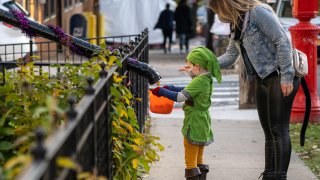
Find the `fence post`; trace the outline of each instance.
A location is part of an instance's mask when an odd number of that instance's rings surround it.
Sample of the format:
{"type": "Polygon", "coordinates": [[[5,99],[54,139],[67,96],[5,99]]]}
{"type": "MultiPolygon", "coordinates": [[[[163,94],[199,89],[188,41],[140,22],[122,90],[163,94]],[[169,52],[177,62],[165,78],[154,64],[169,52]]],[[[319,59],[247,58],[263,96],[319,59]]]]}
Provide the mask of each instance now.
{"type": "Polygon", "coordinates": [[[29,42],[30,50],[30,56],[33,56],[33,42],[31,38],[29,42]]]}

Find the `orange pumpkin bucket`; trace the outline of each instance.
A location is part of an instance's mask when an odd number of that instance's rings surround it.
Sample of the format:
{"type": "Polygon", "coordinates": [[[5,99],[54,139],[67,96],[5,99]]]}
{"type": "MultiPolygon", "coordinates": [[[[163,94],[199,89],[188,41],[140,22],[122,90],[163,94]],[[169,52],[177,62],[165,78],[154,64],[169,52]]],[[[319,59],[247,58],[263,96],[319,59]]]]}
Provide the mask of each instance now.
{"type": "Polygon", "coordinates": [[[154,113],[163,114],[170,114],[172,112],[173,108],[173,105],[175,103],[171,100],[167,98],[163,97],[158,97],[152,94],[153,93],[149,90],[150,107],[150,111],[154,113]]]}

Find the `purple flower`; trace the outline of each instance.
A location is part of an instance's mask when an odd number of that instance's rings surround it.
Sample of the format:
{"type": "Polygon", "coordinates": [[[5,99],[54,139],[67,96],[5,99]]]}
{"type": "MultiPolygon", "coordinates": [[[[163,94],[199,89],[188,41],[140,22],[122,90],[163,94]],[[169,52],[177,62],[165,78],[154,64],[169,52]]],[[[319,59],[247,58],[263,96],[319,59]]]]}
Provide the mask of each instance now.
{"type": "Polygon", "coordinates": [[[138,60],[134,58],[128,58],[128,61],[131,63],[136,63],[134,64],[138,63],[138,60]]]}
{"type": "Polygon", "coordinates": [[[111,46],[107,46],[107,49],[111,51],[113,51],[113,48],[111,46]]]}
{"type": "Polygon", "coordinates": [[[14,14],[17,19],[19,22],[19,26],[22,31],[28,38],[32,38],[37,36],[36,33],[33,32],[29,27],[29,21],[25,16],[25,14],[18,10],[12,9],[8,10],[13,14],[14,14]]]}
{"type": "Polygon", "coordinates": [[[63,29],[57,26],[52,25],[48,25],[48,26],[55,34],[58,38],[61,44],[62,44],[68,47],[72,53],[78,54],[79,55],[83,55],[83,54],[72,42],[72,37],[68,35],[65,33],[64,33],[63,29]]]}

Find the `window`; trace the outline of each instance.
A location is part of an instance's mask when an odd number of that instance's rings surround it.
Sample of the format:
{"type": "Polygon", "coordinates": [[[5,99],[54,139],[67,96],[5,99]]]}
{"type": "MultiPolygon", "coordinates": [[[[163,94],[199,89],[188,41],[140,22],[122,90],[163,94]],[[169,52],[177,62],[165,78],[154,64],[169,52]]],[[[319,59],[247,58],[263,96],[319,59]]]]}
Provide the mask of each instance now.
{"type": "Polygon", "coordinates": [[[46,3],[44,5],[44,19],[50,18],[50,17],[55,15],[55,0],[46,0],[46,3]]]}
{"type": "Polygon", "coordinates": [[[72,0],[64,0],[64,7],[67,8],[71,6],[72,6],[72,0]]]}

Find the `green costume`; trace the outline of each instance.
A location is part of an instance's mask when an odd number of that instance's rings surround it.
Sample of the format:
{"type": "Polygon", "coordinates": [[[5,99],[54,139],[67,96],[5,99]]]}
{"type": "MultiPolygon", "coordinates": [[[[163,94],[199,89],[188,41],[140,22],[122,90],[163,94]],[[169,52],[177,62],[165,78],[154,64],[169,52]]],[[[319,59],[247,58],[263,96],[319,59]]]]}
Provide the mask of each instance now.
{"type": "Polygon", "coordinates": [[[202,145],[207,145],[213,142],[213,133],[211,129],[211,118],[208,110],[211,105],[211,98],[213,86],[213,82],[212,77],[215,77],[220,84],[221,80],[221,76],[220,67],[216,57],[209,49],[202,47],[198,47],[191,51],[187,56],[187,60],[194,64],[198,64],[204,69],[208,70],[208,73],[199,75],[193,78],[192,80],[184,89],[192,98],[193,106],[185,104],[183,105],[183,109],[185,112],[184,124],[182,130],[182,134],[188,139],[189,143],[193,144],[202,145]]]}

